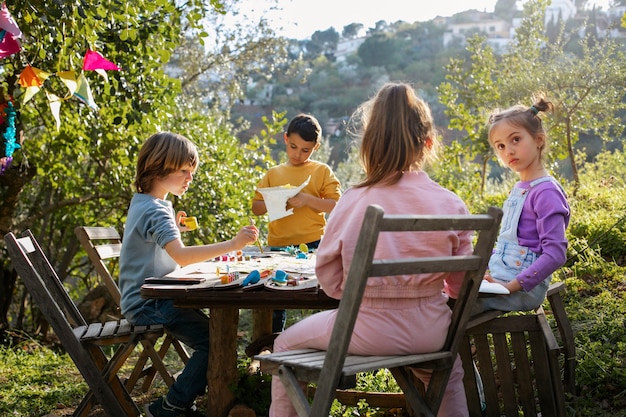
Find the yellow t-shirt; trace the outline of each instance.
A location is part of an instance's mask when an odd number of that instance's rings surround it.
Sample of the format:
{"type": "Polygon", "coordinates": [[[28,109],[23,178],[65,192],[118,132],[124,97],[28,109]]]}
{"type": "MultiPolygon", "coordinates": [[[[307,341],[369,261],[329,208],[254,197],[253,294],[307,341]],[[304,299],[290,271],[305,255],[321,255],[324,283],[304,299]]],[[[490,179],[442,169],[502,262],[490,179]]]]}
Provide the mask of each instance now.
{"type": "MultiPolygon", "coordinates": [[[[310,176],[309,184],[301,191],[319,198],[339,200],[341,193],[340,183],[328,165],[317,161],[310,160],[306,164],[299,166],[294,166],[283,164],[270,168],[256,187],[261,188],[283,186],[289,184],[296,187],[300,185],[310,176]]],[[[326,223],[325,213],[316,211],[309,207],[294,208],[293,214],[269,223],[268,246],[286,246],[317,241],[322,237],[326,223]]],[[[263,196],[256,190],[253,201],[263,200],[263,196]]],[[[287,209],[292,208],[288,205],[287,209]]]]}

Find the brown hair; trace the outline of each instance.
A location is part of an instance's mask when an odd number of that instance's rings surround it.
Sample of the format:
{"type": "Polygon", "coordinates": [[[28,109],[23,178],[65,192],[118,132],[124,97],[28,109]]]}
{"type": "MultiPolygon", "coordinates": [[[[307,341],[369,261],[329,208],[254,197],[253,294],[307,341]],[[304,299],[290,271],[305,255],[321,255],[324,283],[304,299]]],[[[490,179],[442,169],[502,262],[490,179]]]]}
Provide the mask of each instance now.
{"type": "Polygon", "coordinates": [[[397,183],[405,171],[422,169],[426,162],[436,159],[436,152],[440,146],[429,106],[417,96],[411,85],[403,83],[387,83],[378,92],[374,98],[363,104],[358,111],[363,128],[362,142],[360,149],[360,158],[367,177],[356,186],[363,187],[380,183],[393,184],[397,183]]]}
{"type": "Polygon", "coordinates": [[[544,145],[541,149],[543,155],[547,142],[547,133],[542,123],[542,119],[538,115],[539,112],[553,111],[554,109],[552,102],[548,101],[543,97],[540,97],[532,106],[528,107],[521,105],[516,105],[504,110],[496,110],[489,116],[488,123],[488,135],[490,145],[491,143],[491,131],[494,125],[501,121],[505,121],[530,133],[533,137],[544,136],[544,145]]]}
{"type": "Polygon", "coordinates": [[[152,189],[153,181],[157,178],[162,178],[173,172],[189,164],[195,169],[198,165],[199,159],[196,146],[190,140],[183,136],[175,133],[167,132],[161,132],[153,135],[144,143],[139,153],[135,181],[134,185],[139,193],[149,193],[152,189]]]}
{"type": "Polygon", "coordinates": [[[317,119],[311,115],[301,113],[294,117],[289,123],[286,134],[289,136],[294,133],[298,134],[302,139],[308,142],[312,142],[316,144],[320,142],[322,137],[322,129],[317,119]]]}

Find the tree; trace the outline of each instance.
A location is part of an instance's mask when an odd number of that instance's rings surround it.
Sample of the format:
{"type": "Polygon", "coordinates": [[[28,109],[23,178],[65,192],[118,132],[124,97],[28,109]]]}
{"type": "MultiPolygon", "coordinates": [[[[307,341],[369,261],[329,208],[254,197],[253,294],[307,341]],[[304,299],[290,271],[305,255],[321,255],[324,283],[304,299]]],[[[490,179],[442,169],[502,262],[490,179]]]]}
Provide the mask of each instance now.
{"type": "Polygon", "coordinates": [[[342,33],[342,37],[346,39],[353,39],[357,37],[358,37],[359,33],[364,27],[364,25],[360,23],[351,23],[351,24],[344,26],[342,33]]]}
{"type": "Polygon", "coordinates": [[[473,65],[464,76],[463,62],[453,61],[450,67],[449,81],[441,86],[442,100],[448,107],[452,127],[466,130],[473,149],[481,149],[485,137],[477,126],[476,114],[491,107],[507,107],[516,103],[532,104],[533,94],[543,92],[556,106],[554,117],[547,117],[544,122],[549,130],[551,144],[551,151],[549,157],[553,160],[564,159],[568,160],[576,191],[579,184],[577,164],[576,145],[580,134],[584,132],[598,135],[599,140],[605,142],[622,135],[623,127],[618,116],[625,107],[623,86],[626,82],[626,72],[623,67],[624,54],[610,37],[594,43],[583,38],[579,43],[580,54],[567,53],[564,48],[568,43],[567,35],[562,31],[553,44],[548,42],[544,34],[543,16],[547,0],[534,0],[524,4],[524,18],[516,33],[515,41],[497,63],[485,53],[492,49],[487,45],[481,46],[470,42],[470,52],[483,59],[482,65],[488,67],[490,77],[480,65],[473,65]],[[478,106],[476,110],[468,110],[465,105],[478,106]],[[474,91],[480,91],[480,95],[475,95],[474,91]]]}
{"type": "Polygon", "coordinates": [[[180,78],[184,98],[198,100],[216,108],[226,109],[246,95],[245,88],[250,78],[270,80],[279,69],[290,75],[290,69],[300,57],[288,58],[288,40],[277,36],[265,17],[256,18],[249,16],[246,10],[240,10],[238,3],[225,4],[226,15],[219,13],[209,13],[204,18],[203,27],[186,31],[167,66],[169,73],[180,78]]]}
{"type": "Polygon", "coordinates": [[[457,157],[464,161],[459,161],[458,166],[463,167],[467,161],[477,160],[481,168],[480,196],[482,196],[485,188],[488,171],[488,163],[492,156],[485,126],[486,115],[489,109],[494,108],[500,100],[499,90],[496,83],[492,77],[497,70],[498,64],[492,48],[487,45],[484,38],[479,36],[474,36],[468,40],[467,50],[470,56],[469,64],[465,58],[452,58],[450,63],[446,68],[448,72],[446,77],[447,81],[439,86],[440,99],[447,107],[446,113],[450,118],[449,127],[467,133],[466,137],[460,141],[463,145],[465,152],[457,157]]]}
{"type": "Polygon", "coordinates": [[[497,0],[494,9],[494,15],[503,20],[510,22],[516,14],[518,10],[516,5],[518,0],[497,0]]]}
{"type": "MultiPolygon", "coordinates": [[[[19,112],[18,129],[23,140],[11,167],[0,178],[0,211],[3,215],[0,233],[32,229],[62,276],[73,275],[72,290],[90,288],[95,282],[85,258],[76,257],[78,245],[73,235],[74,225],[113,225],[121,231],[132,192],[135,158],[138,150],[145,139],[155,131],[170,130],[185,134],[198,145],[203,164],[190,193],[200,196],[197,207],[187,207],[201,222],[200,230],[185,238],[212,241],[230,236],[248,217],[243,208],[261,174],[255,169],[256,161],[265,161],[264,144],[257,140],[242,146],[233,131],[227,111],[204,104],[193,98],[183,99],[181,93],[193,84],[194,74],[211,71],[212,66],[205,66],[199,70],[183,69],[190,76],[181,78],[169,76],[164,68],[189,31],[203,35],[202,17],[224,13],[224,4],[216,0],[207,1],[193,0],[178,7],[179,2],[167,0],[120,2],[112,0],[97,2],[59,2],[55,0],[31,0],[13,5],[10,10],[24,34],[22,51],[4,60],[0,80],[4,100],[12,100],[19,112]],[[51,115],[49,99],[50,94],[65,98],[68,90],[55,74],[59,71],[73,70],[80,74],[85,51],[95,50],[121,67],[122,71],[108,71],[106,79],[91,71],[84,71],[98,109],[92,108],[71,95],[61,102],[58,130],[51,115]],[[24,104],[24,91],[17,82],[26,62],[51,74],[45,81],[40,92],[24,104]]],[[[3,290],[0,302],[0,331],[8,326],[7,314],[16,317],[26,299],[26,293],[15,287],[15,276],[4,253],[0,281],[3,290]],[[13,310],[9,305],[13,293],[19,297],[13,310]]],[[[233,52],[230,64],[254,53],[248,49],[245,54],[233,52]]],[[[184,200],[175,199],[175,205],[180,208],[189,197],[184,200]]],[[[264,66],[250,64],[250,68],[258,69],[264,66]]],[[[222,53],[230,53],[224,46],[222,53]]]]}
{"type": "Polygon", "coordinates": [[[379,66],[387,69],[395,67],[402,58],[402,53],[405,49],[406,41],[397,38],[386,33],[381,32],[368,37],[360,46],[357,53],[364,66],[370,66],[374,67],[379,66]]]}
{"type": "Polygon", "coordinates": [[[306,43],[307,54],[309,58],[314,58],[322,54],[328,58],[334,60],[334,56],[339,39],[339,33],[332,27],[324,31],[315,31],[311,37],[311,40],[306,43]]]}

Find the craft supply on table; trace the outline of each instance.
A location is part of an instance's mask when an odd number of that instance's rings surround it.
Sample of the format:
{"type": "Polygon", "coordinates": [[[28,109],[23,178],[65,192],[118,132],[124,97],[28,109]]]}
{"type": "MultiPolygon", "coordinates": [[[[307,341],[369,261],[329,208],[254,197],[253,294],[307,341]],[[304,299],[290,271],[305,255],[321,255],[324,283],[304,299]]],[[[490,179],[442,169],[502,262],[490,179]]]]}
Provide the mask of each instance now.
{"type": "Polygon", "coordinates": [[[261,280],[261,275],[259,271],[257,270],[252,270],[244,280],[242,284],[242,286],[252,285],[257,283],[261,280]]]}
{"type": "Polygon", "coordinates": [[[261,287],[268,288],[265,284],[277,278],[276,273],[279,275],[276,284],[286,287],[282,289],[296,289],[315,288],[316,284],[308,283],[306,287],[299,288],[306,279],[317,282],[315,278],[315,255],[311,253],[305,258],[299,258],[294,254],[284,252],[261,255],[259,250],[254,247],[248,247],[241,251],[237,251],[217,257],[213,260],[189,265],[179,268],[162,278],[151,278],[146,280],[146,284],[170,285],[185,285],[190,288],[216,289],[217,290],[238,289],[250,290],[261,287]]]}
{"type": "Polygon", "coordinates": [[[318,287],[318,280],[314,277],[298,276],[287,274],[284,281],[272,278],[265,281],[264,286],[265,289],[275,291],[305,291],[316,290],[318,287]]]}
{"type": "Polygon", "coordinates": [[[288,276],[288,274],[284,271],[280,269],[277,269],[274,274],[274,276],[272,279],[274,282],[282,284],[286,284],[288,276]]]}

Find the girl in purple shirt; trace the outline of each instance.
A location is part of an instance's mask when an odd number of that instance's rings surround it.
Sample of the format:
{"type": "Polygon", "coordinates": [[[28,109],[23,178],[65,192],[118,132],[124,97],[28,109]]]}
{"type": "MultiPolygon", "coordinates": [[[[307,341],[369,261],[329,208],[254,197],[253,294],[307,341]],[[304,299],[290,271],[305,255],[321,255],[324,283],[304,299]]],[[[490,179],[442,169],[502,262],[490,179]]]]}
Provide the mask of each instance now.
{"type": "Polygon", "coordinates": [[[553,273],[565,263],[567,244],[565,233],[570,217],[570,211],[566,196],[560,184],[549,174],[543,163],[547,134],[537,113],[552,109],[552,103],[541,99],[529,108],[519,105],[492,115],[489,120],[489,141],[501,162],[519,174],[520,180],[512,190],[504,205],[500,232],[485,279],[491,282],[500,283],[510,291],[510,295],[477,299],[474,313],[492,309],[506,311],[524,311],[538,308],[544,301],[553,273]]]}

